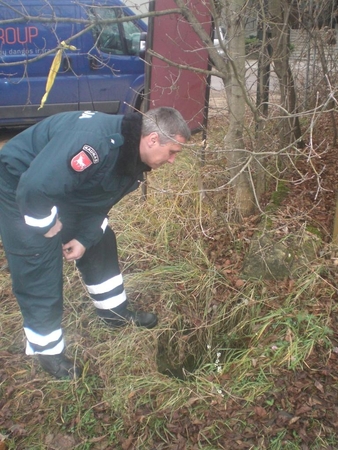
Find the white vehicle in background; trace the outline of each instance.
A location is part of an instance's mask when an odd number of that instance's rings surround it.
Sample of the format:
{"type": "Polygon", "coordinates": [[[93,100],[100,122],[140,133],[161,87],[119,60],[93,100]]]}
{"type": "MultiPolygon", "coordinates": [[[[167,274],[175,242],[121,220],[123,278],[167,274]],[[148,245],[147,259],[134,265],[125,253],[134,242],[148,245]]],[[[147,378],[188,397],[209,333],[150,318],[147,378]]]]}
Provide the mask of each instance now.
{"type": "Polygon", "coordinates": [[[220,26],[214,29],[214,40],[213,38],[214,45],[220,55],[224,55],[225,53],[224,48],[225,50],[226,42],[226,30],[224,26],[220,26]]]}

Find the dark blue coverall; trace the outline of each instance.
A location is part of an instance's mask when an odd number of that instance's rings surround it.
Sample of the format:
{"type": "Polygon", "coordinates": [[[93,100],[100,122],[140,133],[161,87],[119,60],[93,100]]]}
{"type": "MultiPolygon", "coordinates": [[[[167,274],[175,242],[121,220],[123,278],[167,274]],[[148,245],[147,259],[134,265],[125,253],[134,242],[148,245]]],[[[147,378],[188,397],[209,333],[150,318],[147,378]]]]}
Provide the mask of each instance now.
{"type": "Polygon", "coordinates": [[[119,267],[115,235],[107,225],[107,215],[111,207],[128,193],[136,189],[143,180],[143,173],[151,169],[140,160],[139,151],[142,119],[140,115],[114,116],[96,112],[82,111],[57,114],[46,119],[22,132],[8,142],[0,152],[0,231],[13,283],[13,291],[18,301],[24,320],[24,329],[27,339],[26,354],[60,354],[65,346],[61,325],[63,305],[62,244],[76,239],[87,248],[85,253],[76,263],[99,315],[108,318],[115,317],[115,313],[122,314],[128,305],[119,267]],[[58,216],[63,225],[62,232],[50,239],[43,236],[55,223],[58,216]]]}

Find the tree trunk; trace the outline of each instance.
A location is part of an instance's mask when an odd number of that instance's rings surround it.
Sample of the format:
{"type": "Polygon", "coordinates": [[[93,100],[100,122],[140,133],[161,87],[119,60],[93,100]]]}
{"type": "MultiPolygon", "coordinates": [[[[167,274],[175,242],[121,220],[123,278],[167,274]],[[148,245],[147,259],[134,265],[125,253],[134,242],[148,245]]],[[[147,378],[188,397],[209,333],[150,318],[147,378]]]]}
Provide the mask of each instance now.
{"type": "Polygon", "coordinates": [[[293,76],[289,63],[289,5],[287,0],[269,0],[269,11],[271,35],[272,57],[276,74],[279,80],[281,99],[281,115],[285,116],[280,127],[280,138],[282,146],[285,147],[300,139],[302,134],[298,117],[292,116],[297,113],[297,107],[295,87],[293,76]]]}
{"type": "Polygon", "coordinates": [[[231,178],[231,182],[234,192],[234,216],[235,220],[239,220],[254,213],[255,209],[255,202],[247,165],[250,154],[244,150],[243,132],[245,119],[245,100],[244,96],[245,84],[245,48],[244,19],[241,13],[245,3],[245,0],[224,0],[226,15],[225,13],[228,36],[230,63],[230,83],[227,89],[229,112],[229,129],[224,142],[227,152],[231,178]]]}
{"type": "Polygon", "coordinates": [[[338,190],[336,193],[336,200],[335,211],[334,222],[332,239],[332,243],[336,245],[338,245],[338,190]]]}

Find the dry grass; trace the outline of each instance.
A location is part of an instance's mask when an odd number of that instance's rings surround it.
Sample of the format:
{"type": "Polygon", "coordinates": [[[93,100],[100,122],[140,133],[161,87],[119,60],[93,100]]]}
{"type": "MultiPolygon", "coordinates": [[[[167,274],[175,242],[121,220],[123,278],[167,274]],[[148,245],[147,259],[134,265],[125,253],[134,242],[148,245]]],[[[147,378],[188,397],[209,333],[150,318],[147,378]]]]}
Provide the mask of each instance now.
{"type": "MultiPolygon", "coordinates": [[[[286,285],[247,280],[239,283],[241,261],[246,250],[235,226],[225,223],[224,217],[229,206],[227,192],[204,195],[200,190],[202,173],[208,183],[217,183],[220,176],[220,159],[201,170],[198,157],[200,146],[197,140],[175,166],[164,168],[149,175],[147,201],[143,200],[138,192],[127,197],[111,211],[110,224],[117,234],[121,265],[129,298],[134,307],[157,311],[160,318],[159,326],[153,330],[142,330],[130,327],[114,331],[107,329],[96,317],[90,300],[86,295],[80,278],[73,265],[65,265],[65,302],[64,325],[69,353],[79,359],[85,368],[83,378],[75,382],[54,381],[41,371],[34,359],[23,356],[24,343],[19,312],[10,290],[9,272],[4,268],[0,273],[1,298],[0,343],[2,363],[0,392],[3,399],[0,431],[9,449],[175,449],[207,449],[226,448],[224,441],[227,432],[240,427],[244,436],[246,427],[255,427],[250,420],[253,411],[240,418],[235,405],[245,408],[276,394],[275,380],[281,372],[302,370],[316,349],[325,364],[333,350],[330,318],[336,310],[334,285],[329,280],[326,258],[320,258],[288,290],[286,285]],[[184,444],[179,444],[182,434],[186,433],[184,444]],[[218,257],[222,252],[226,255],[219,263],[218,257]],[[234,407],[234,415],[225,411],[234,407]]],[[[259,446],[259,433],[253,448],[301,448],[291,444],[283,447],[283,436],[277,433],[267,446],[259,446]]],[[[244,448],[235,443],[232,448],[244,448]]]]}

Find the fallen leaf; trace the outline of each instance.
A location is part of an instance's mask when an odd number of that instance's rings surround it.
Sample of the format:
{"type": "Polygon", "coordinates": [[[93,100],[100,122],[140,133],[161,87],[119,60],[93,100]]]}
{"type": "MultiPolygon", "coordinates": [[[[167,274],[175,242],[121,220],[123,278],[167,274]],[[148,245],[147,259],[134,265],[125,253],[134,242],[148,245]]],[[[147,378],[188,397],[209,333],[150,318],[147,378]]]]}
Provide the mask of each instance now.
{"type": "Polygon", "coordinates": [[[238,288],[243,286],[245,282],[243,281],[245,280],[237,279],[235,283],[235,286],[238,288]]]}
{"type": "Polygon", "coordinates": [[[256,406],[254,409],[256,414],[260,417],[265,417],[267,414],[266,410],[264,410],[266,409],[260,406],[256,406]]]}
{"type": "Polygon", "coordinates": [[[191,398],[186,402],[186,406],[188,407],[191,406],[195,403],[201,399],[197,397],[193,397],[195,398],[191,398]]]}
{"type": "Polygon", "coordinates": [[[121,448],[122,446],[122,450],[129,450],[129,449],[132,444],[133,439],[133,435],[131,435],[122,443],[121,448]]]}
{"type": "Polygon", "coordinates": [[[299,420],[301,418],[298,416],[293,417],[289,422],[289,425],[291,425],[299,420]]]}
{"type": "Polygon", "coordinates": [[[324,390],[323,386],[319,381],[315,381],[315,386],[320,392],[324,394],[324,390]]]}
{"type": "Polygon", "coordinates": [[[301,407],[296,410],[296,415],[299,416],[307,413],[311,411],[313,409],[310,406],[306,405],[302,405],[301,407]]]}

